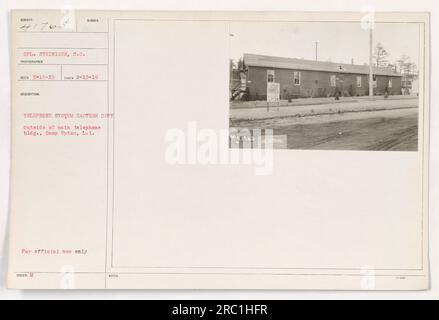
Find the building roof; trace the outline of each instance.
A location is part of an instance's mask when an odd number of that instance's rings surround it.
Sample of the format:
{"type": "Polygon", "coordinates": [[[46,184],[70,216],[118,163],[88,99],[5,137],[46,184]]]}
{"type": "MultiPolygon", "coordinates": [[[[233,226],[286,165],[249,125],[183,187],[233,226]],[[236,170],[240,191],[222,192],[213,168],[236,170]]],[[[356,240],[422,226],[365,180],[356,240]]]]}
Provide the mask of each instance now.
{"type": "MultiPolygon", "coordinates": [[[[369,65],[363,65],[347,64],[328,62],[318,61],[301,59],[269,56],[244,53],[244,62],[246,66],[250,66],[274,68],[301,70],[318,71],[342,73],[357,74],[369,74],[369,65]]],[[[391,68],[381,68],[373,67],[373,73],[376,75],[382,75],[399,77],[402,75],[391,68]]]]}

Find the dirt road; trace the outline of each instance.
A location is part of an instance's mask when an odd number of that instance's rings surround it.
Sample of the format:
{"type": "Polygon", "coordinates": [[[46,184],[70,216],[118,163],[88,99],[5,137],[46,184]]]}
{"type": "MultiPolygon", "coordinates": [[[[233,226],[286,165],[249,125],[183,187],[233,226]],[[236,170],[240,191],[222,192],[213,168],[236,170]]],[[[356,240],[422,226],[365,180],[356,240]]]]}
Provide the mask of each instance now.
{"type": "Polygon", "coordinates": [[[320,115],[297,118],[292,117],[252,120],[231,120],[231,127],[273,129],[275,135],[287,135],[287,149],[365,150],[383,150],[416,151],[418,147],[418,107],[408,109],[401,109],[377,111],[355,112],[330,115],[320,115]]]}

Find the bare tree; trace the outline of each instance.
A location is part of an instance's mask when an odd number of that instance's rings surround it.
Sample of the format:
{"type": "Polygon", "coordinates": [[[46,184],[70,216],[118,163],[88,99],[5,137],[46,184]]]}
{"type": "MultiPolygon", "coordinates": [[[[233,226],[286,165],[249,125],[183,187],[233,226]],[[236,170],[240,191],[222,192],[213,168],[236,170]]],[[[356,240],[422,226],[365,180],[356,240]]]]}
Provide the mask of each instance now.
{"type": "Polygon", "coordinates": [[[374,55],[375,65],[378,67],[387,67],[388,63],[388,58],[390,54],[389,54],[381,43],[378,43],[376,47],[375,48],[374,55]]]}
{"type": "Polygon", "coordinates": [[[396,62],[397,65],[402,76],[402,86],[403,94],[409,94],[412,88],[412,83],[417,77],[417,67],[415,63],[411,61],[411,58],[405,54],[403,54],[396,62]]]}
{"type": "Polygon", "coordinates": [[[231,70],[236,69],[236,64],[233,59],[229,59],[229,69],[231,70]]]}
{"type": "Polygon", "coordinates": [[[416,64],[413,62],[412,62],[410,57],[405,54],[403,54],[396,62],[399,69],[399,72],[404,75],[411,75],[416,74],[416,64]]]}
{"type": "Polygon", "coordinates": [[[230,70],[236,70],[240,71],[245,69],[244,61],[242,57],[241,56],[238,60],[230,59],[229,66],[230,70]]]}

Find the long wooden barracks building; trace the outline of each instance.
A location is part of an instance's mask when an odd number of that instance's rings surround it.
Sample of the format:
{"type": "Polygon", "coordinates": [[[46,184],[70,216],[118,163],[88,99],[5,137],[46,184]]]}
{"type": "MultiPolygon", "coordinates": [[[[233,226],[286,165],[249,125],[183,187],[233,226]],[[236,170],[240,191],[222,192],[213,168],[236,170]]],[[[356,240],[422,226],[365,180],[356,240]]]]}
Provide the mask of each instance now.
{"type": "MultiPolygon", "coordinates": [[[[334,97],[337,93],[341,96],[360,96],[369,94],[369,65],[344,64],[300,59],[247,54],[243,55],[244,70],[241,74],[241,81],[240,92],[245,91],[247,100],[265,100],[267,96],[267,82],[278,82],[280,86],[280,100],[308,97],[334,97]]],[[[379,68],[373,67],[373,76],[374,95],[384,95],[386,91],[390,95],[401,95],[401,74],[389,68],[379,68]]]]}

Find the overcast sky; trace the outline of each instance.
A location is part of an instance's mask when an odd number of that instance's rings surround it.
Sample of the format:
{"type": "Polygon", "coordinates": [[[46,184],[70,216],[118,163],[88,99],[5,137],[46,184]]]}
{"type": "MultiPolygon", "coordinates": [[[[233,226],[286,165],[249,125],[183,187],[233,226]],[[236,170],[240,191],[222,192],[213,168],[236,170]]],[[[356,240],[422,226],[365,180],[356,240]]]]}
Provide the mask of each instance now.
{"type": "MultiPolygon", "coordinates": [[[[230,33],[234,35],[230,37],[230,53],[232,59],[238,59],[244,53],[249,53],[298,58],[315,60],[315,42],[318,41],[318,60],[345,63],[350,63],[353,58],[355,64],[363,64],[369,62],[369,31],[362,29],[360,23],[331,23],[309,22],[303,23],[287,22],[231,22],[230,27],[230,33]]],[[[374,31],[374,47],[379,41],[390,54],[388,60],[392,63],[404,54],[410,56],[410,60],[419,66],[419,49],[420,41],[419,37],[420,25],[411,23],[376,23],[374,31]]]]}

